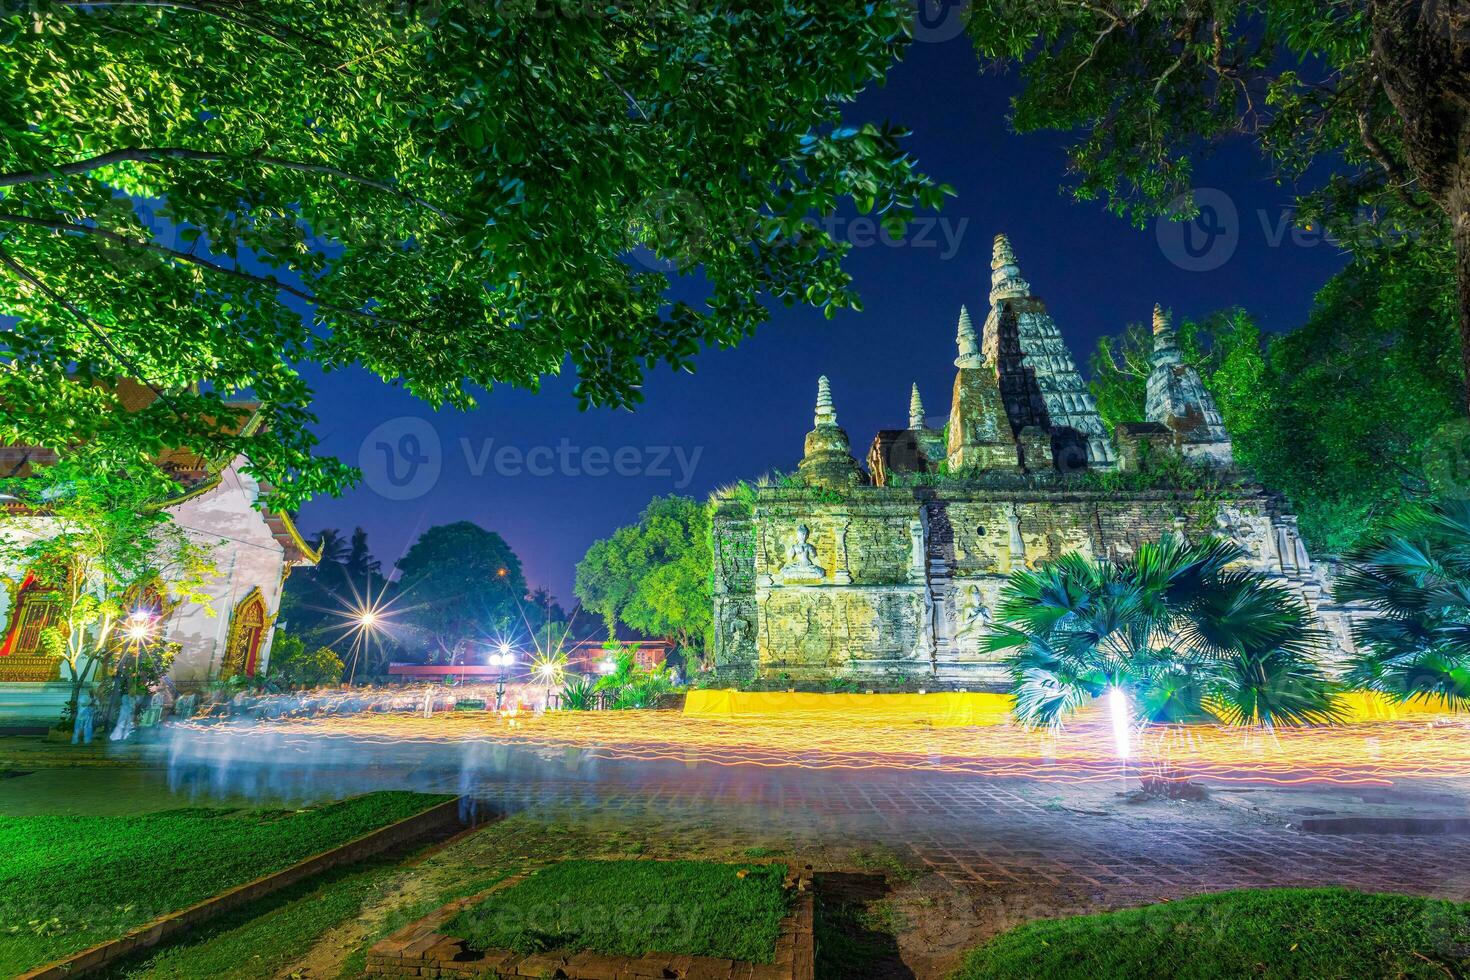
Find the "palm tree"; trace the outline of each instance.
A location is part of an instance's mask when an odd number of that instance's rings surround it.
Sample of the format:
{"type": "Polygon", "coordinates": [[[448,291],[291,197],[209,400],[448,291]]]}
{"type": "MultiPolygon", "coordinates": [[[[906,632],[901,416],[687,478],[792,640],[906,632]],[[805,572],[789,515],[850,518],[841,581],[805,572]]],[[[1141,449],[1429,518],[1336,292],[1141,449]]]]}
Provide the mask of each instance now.
{"type": "Polygon", "coordinates": [[[1056,725],[1077,709],[1113,688],[1124,692],[1137,719],[1149,722],[1212,720],[1267,726],[1326,723],[1338,719],[1332,686],[1315,660],[1325,640],[1304,603],[1288,590],[1236,565],[1246,556],[1235,544],[1213,539],[1190,543],[1172,535],[1144,546],[1127,560],[1095,560],[1073,552],[1038,570],[1017,572],[1002,591],[996,625],[985,642],[989,650],[1006,654],[1017,717],[1027,724],[1056,725]]]}
{"type": "MultiPolygon", "coordinates": [[[[342,563],[349,576],[358,581],[367,581],[381,572],[381,562],[372,555],[367,542],[367,532],[360,526],[354,529],[345,556],[340,556],[333,559],[342,563]]],[[[340,535],[336,540],[340,550],[340,535]]]]}
{"type": "Polygon", "coordinates": [[[1354,636],[1361,651],[1350,663],[1344,679],[1352,687],[1375,691],[1397,701],[1420,700],[1445,704],[1456,710],[1470,709],[1470,500],[1451,500],[1404,510],[1389,521],[1382,532],[1347,555],[1346,570],[1335,591],[1341,601],[1366,603],[1378,614],[1355,625],[1354,636]]]}
{"type": "Polygon", "coordinates": [[[349,549],[346,541],[338,529],[326,528],[319,531],[319,569],[327,566],[342,565],[347,558],[349,549]]]}

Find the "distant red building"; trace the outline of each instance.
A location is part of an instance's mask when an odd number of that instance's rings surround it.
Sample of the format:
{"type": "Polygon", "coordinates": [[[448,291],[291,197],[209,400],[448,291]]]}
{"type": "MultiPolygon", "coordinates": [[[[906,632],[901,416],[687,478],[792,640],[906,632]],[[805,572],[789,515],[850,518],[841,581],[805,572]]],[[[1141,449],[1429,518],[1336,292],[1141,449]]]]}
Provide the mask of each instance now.
{"type": "MultiPolygon", "coordinates": [[[[604,639],[589,640],[569,645],[566,651],[568,660],[567,670],[579,673],[599,673],[599,663],[607,662],[616,655],[617,649],[604,639]]],[[[615,642],[624,649],[633,652],[637,666],[649,669],[663,665],[673,646],[666,640],[621,639],[615,642]]]]}

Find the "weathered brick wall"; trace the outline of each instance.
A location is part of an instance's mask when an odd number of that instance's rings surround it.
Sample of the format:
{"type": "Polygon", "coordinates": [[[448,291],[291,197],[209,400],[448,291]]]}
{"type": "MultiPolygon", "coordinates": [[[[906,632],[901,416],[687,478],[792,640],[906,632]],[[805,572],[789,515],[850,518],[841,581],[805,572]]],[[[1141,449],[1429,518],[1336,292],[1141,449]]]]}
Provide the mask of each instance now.
{"type": "Polygon", "coordinates": [[[1073,551],[1094,557],[1122,558],[1169,532],[1230,537],[1247,552],[1249,566],[1293,587],[1320,615],[1340,657],[1350,642],[1350,612],[1325,602],[1325,572],[1306,558],[1292,517],[1274,510],[1271,498],[1251,487],[1225,497],[1153,491],[1127,493],[1062,489],[863,488],[841,492],[762,489],[751,504],[719,506],[715,516],[715,663],[721,674],[737,681],[756,677],[812,680],[847,675],[905,675],[984,684],[1003,681],[994,656],[981,649],[986,627],[1009,574],[1022,567],[1033,568],[1073,551]],[[784,579],[801,526],[805,526],[822,577],[784,579]]]}

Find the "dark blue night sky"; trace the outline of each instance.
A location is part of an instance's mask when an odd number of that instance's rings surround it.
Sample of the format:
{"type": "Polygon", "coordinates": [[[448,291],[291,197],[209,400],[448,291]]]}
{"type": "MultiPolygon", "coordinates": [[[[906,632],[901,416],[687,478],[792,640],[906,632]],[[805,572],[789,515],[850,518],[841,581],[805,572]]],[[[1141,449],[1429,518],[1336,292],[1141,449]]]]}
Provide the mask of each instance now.
{"type": "Polygon", "coordinates": [[[776,308],[770,324],[736,350],[703,352],[692,375],[659,369],[646,379],[645,401],[636,411],[578,410],[570,394],[574,378],[548,378],[539,395],[503,387],[487,394],[476,413],[436,412],[356,369],[316,379],[322,450],[364,467],[370,479],[338,500],[320,499],[302,509],[302,528],[363,525],[385,567],[397,559],[423,528],[466,519],[501,533],[522,558],[528,579],[570,604],[574,565],[593,540],[632,520],[652,495],[676,492],[701,498],[718,485],[795,465],[811,420],[818,374],[830,376],[838,414],[860,459],[876,429],[905,426],[910,383],[918,381],[930,415],[947,413],[957,312],[962,303],[984,316],[992,238],[999,230],[1010,234],[1023,274],[1048,304],[1081,366],[1098,337],[1147,318],[1158,301],[1182,318],[1233,305],[1245,306],[1267,330],[1287,330],[1303,321],[1315,291],[1344,261],[1336,245],[1292,234],[1287,219],[1292,189],[1278,185],[1250,145],[1228,146],[1198,169],[1203,202],[1229,202],[1207,215],[1214,235],[1195,234],[1193,250],[1182,249],[1178,224],[1162,242],[1156,226],[1139,231],[1094,203],[1078,204],[1063,192],[1064,140],[1053,134],[1017,136],[1005,119],[1015,77],[979,74],[969,43],[962,37],[940,43],[917,43],[885,87],[867,92],[849,115],[853,121],[890,119],[914,130],[910,146],[925,171],[959,192],[924,239],[895,247],[858,227],[841,234],[858,244],[847,260],[866,311],[826,321],[818,310],[776,308]],[[400,451],[427,461],[402,488],[391,483],[386,465],[409,477],[400,451]]]}

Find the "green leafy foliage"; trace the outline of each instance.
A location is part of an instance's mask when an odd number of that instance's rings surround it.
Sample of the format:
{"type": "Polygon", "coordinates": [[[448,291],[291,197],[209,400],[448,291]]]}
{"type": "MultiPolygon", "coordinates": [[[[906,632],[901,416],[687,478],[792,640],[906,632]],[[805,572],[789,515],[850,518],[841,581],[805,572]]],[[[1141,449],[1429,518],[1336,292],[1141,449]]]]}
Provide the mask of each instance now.
{"type": "Polygon", "coordinates": [[[713,570],[709,508],[691,499],[672,495],[654,498],[639,516],[638,523],[619,528],[608,538],[596,541],[577,565],[575,591],[586,609],[603,616],[611,636],[620,622],[645,634],[671,639],[677,647],[701,652],[712,623],[711,585],[713,570]]]}
{"type": "Polygon", "coordinates": [[[91,4],[35,0],[0,13],[0,313],[20,321],[0,336],[0,402],[28,410],[0,415],[0,440],[67,448],[81,438],[108,445],[119,459],[176,445],[247,459],[284,505],[345,485],[354,474],[337,460],[314,459],[310,392],[296,366],[360,366],[436,405],[473,406],[475,389],[503,383],[535,390],[544,376],[571,368],[582,405],[628,406],[639,401],[642,373],[659,364],[689,370],[701,346],[733,346],[767,320],[769,299],[836,310],[859,307],[841,263],[849,247],[809,220],[851,200],[898,233],[915,210],[936,208],[946,192],[917,171],[895,126],[845,122],[841,115],[863,88],[880,81],[907,44],[911,5],[894,0],[854,5],[799,0],[774,6],[658,0],[603,5],[455,0],[430,4],[364,4],[343,0],[91,4]],[[117,397],[90,381],[128,375],[164,394],[143,412],[120,413],[117,397]],[[262,401],[261,425],[232,436],[213,424],[237,392],[262,401]],[[708,288],[704,304],[672,300],[670,279],[698,273],[708,288]]]}
{"type": "Polygon", "coordinates": [[[1071,134],[1070,167],[1078,200],[1105,199],[1110,210],[1141,223],[1155,215],[1192,218],[1194,162],[1214,142],[1240,136],[1254,138],[1285,179],[1300,180],[1300,221],[1323,221],[1350,246],[1381,244],[1407,227],[1446,238],[1447,221],[1429,201],[1444,194],[1443,173],[1428,174],[1409,139],[1441,138],[1444,118],[1430,118],[1423,96],[1436,86],[1453,87],[1456,79],[1423,79],[1427,89],[1407,97],[1390,65],[1450,40],[1453,30],[1437,11],[1420,24],[1399,25],[1387,7],[1288,0],[1169,0],[1132,4],[1080,4],[1062,0],[1029,1],[1022,17],[1011,0],[987,0],[974,6],[968,23],[977,52],[985,64],[1021,64],[1022,91],[1014,103],[1012,122],[1020,133],[1049,129],[1071,134]],[[1392,34],[1404,44],[1372,46],[1392,34]]]}
{"type": "Polygon", "coordinates": [[[1113,686],[1127,692],[1133,712],[1141,722],[1172,723],[1210,719],[1265,726],[1327,723],[1337,718],[1332,686],[1316,660],[1325,640],[1302,601],[1291,591],[1237,565],[1246,556],[1236,545],[1211,538],[1194,544],[1171,535],[1123,560],[1095,560],[1073,552],[1041,568],[1015,572],[1002,591],[995,625],[985,641],[987,650],[1005,655],[1017,717],[1026,724],[1054,725],[1113,686]]]}
{"type": "Polygon", "coordinates": [[[1394,517],[1382,534],[1364,543],[1347,556],[1345,573],[1336,585],[1339,600],[1368,604],[1377,615],[1355,623],[1355,639],[1360,649],[1344,678],[1349,685],[1375,691],[1398,701],[1422,700],[1470,710],[1470,501],[1458,499],[1407,509],[1394,517]]]}
{"type": "Polygon", "coordinates": [[[650,668],[639,666],[633,652],[620,644],[610,644],[608,649],[613,668],[591,685],[590,694],[606,696],[611,699],[611,707],[620,710],[658,708],[661,697],[674,691],[673,675],[669,667],[663,666],[650,668]]]}
{"type": "MultiPolygon", "coordinates": [[[[1231,309],[1180,325],[1181,348],[1212,391],[1234,442],[1236,460],[1267,486],[1286,495],[1313,550],[1331,553],[1346,551],[1417,495],[1460,492],[1467,480],[1467,431],[1462,420],[1463,380],[1457,357],[1452,258],[1448,250],[1419,247],[1398,250],[1355,262],[1323,287],[1304,326],[1264,340],[1247,313],[1231,309]]],[[[1105,338],[1091,359],[1092,387],[1105,420],[1113,425],[1141,419],[1151,337],[1136,324],[1116,338],[1105,338]]]]}
{"type": "Polygon", "coordinates": [[[343,660],[332,648],[321,646],[310,648],[300,636],[277,629],[272,641],[269,663],[270,674],[289,685],[314,686],[337,683],[341,681],[344,669],[343,660]]]}
{"type": "Polygon", "coordinates": [[[1263,973],[1284,980],[1394,976],[1427,980],[1453,975],[1470,965],[1470,905],[1409,896],[1365,894],[1343,888],[1237,890],[1114,912],[1032,922],[1004,933],[972,952],[951,980],[1011,980],[1022,976],[1071,980],[1158,975],[1164,963],[1170,976],[1237,977],[1263,973]]]}
{"type": "Polygon", "coordinates": [[[560,710],[586,711],[592,710],[596,703],[596,691],[594,682],[590,678],[576,677],[569,680],[563,687],[560,697],[560,710]]]}
{"type": "Polygon", "coordinates": [[[780,922],[790,902],[783,883],[788,868],[781,864],[733,865],[694,861],[617,861],[575,860],[556,863],[493,895],[448,923],[446,933],[465,938],[470,949],[513,949],[519,952],[590,950],[613,955],[637,956],[654,951],[773,963],[780,922]]]}
{"type": "Polygon", "coordinates": [[[300,811],[188,809],[138,816],[114,817],[70,816],[0,817],[0,849],[7,857],[0,870],[0,970],[12,974],[116,936],[165,913],[182,908],[426,809],[451,797],[385,791],[300,811]]]}

